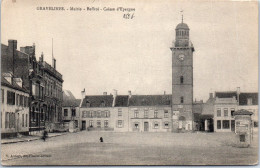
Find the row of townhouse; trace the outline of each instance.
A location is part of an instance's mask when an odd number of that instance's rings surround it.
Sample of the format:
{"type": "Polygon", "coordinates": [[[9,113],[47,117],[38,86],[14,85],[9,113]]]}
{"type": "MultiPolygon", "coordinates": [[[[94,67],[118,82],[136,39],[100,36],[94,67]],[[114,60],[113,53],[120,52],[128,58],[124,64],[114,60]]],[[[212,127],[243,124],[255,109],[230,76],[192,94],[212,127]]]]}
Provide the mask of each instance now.
{"type": "Polygon", "coordinates": [[[64,121],[68,122],[72,120],[72,109],[75,109],[74,117],[73,119],[79,129],[92,131],[93,130],[99,131],[100,130],[107,130],[121,132],[135,131],[142,132],[172,132],[171,107],[171,95],[131,95],[130,90],[128,95],[117,95],[117,91],[112,95],[107,95],[106,91],[102,95],[88,96],[87,97],[83,91],[83,98],[82,98],[78,108],[75,106],[68,104],[64,104],[63,109],[63,115],[64,121]]]}
{"type": "MultiPolygon", "coordinates": [[[[178,119],[178,132],[189,130],[189,125],[183,120],[172,112],[171,103],[171,95],[131,95],[130,90],[128,95],[117,95],[117,92],[109,95],[105,92],[101,95],[89,96],[83,92],[82,99],[72,100],[64,102],[63,111],[63,117],[65,122],[74,121],[77,128],[81,130],[107,130],[123,132],[131,131],[146,132],[144,131],[155,132],[175,132],[174,127],[174,119],[178,119]]],[[[209,98],[204,104],[202,100],[193,102],[193,117],[194,131],[225,132],[235,132],[235,127],[234,112],[243,109],[253,112],[252,119],[252,124],[256,127],[258,127],[258,93],[249,93],[236,91],[234,92],[216,92],[214,97],[212,92],[209,94],[209,98]]]]}
{"type": "MultiPolygon", "coordinates": [[[[29,107],[28,122],[30,124],[27,124],[29,134],[33,134],[38,133],[47,128],[52,131],[55,126],[55,124],[59,124],[61,120],[62,104],[62,85],[63,81],[62,76],[56,69],[56,61],[53,57],[53,62],[52,66],[44,61],[44,55],[42,54],[39,61],[36,60],[35,51],[35,45],[30,46],[20,47],[20,50],[17,49],[17,40],[8,40],[8,45],[1,44],[1,71],[2,75],[6,73],[10,74],[14,78],[20,77],[22,81],[21,86],[27,90],[29,94],[28,99],[28,109],[29,107]]],[[[3,115],[2,122],[6,120],[3,115]]],[[[19,122],[16,119],[15,122],[19,122]]]]}
{"type": "Polygon", "coordinates": [[[203,101],[196,102],[193,104],[194,120],[196,126],[195,130],[199,131],[220,132],[235,132],[235,119],[234,112],[243,109],[251,112],[254,114],[251,116],[252,124],[255,128],[258,127],[258,93],[256,92],[248,93],[250,92],[240,92],[240,88],[238,88],[237,91],[229,91],[215,92],[215,96],[213,96],[213,93],[210,93],[209,98],[204,104],[203,101]]]}

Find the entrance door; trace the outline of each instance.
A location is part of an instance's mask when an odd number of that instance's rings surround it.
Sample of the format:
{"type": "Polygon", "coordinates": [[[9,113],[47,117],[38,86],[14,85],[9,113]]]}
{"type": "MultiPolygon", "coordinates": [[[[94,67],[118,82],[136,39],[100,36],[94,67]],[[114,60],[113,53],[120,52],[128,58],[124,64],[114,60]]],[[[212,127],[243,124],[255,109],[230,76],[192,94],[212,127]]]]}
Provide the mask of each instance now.
{"type": "Polygon", "coordinates": [[[235,132],[235,120],[231,120],[231,131],[235,132]]]}
{"type": "Polygon", "coordinates": [[[86,121],[82,121],[82,130],[86,130],[86,121]]]}
{"type": "Polygon", "coordinates": [[[144,131],[149,131],[149,123],[148,122],[144,122],[144,131]]]}

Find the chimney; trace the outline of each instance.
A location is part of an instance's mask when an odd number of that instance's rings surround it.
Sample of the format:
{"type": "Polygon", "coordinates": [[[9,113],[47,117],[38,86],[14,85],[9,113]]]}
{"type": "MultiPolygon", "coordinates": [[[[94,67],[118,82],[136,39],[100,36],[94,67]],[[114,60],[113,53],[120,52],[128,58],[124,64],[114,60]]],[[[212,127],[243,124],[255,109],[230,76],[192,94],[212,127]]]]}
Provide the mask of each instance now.
{"type": "Polygon", "coordinates": [[[18,86],[22,88],[23,86],[23,82],[21,78],[15,78],[13,79],[14,81],[15,82],[19,85],[18,86]]]}
{"type": "Polygon", "coordinates": [[[112,107],[116,106],[115,105],[116,100],[115,102],[116,99],[117,93],[117,90],[114,89],[113,92],[113,103],[112,107]]]}
{"type": "Polygon", "coordinates": [[[82,100],[83,99],[84,99],[86,95],[85,88],[83,89],[85,90],[81,91],[82,100]]]}
{"type": "Polygon", "coordinates": [[[84,99],[86,95],[85,89],[85,87],[83,91],[81,91],[81,96],[82,96],[80,104],[79,108],[80,107],[82,107],[82,104],[84,99]]]}
{"type": "Polygon", "coordinates": [[[56,60],[57,59],[53,58],[52,63],[53,68],[56,69],[56,60]]]}
{"type": "Polygon", "coordinates": [[[13,51],[17,49],[17,40],[8,40],[8,47],[9,51],[13,51]]]}
{"type": "Polygon", "coordinates": [[[213,93],[209,93],[209,98],[212,99],[213,97],[213,93]]]}
{"type": "Polygon", "coordinates": [[[132,96],[131,91],[130,89],[128,92],[129,98],[132,96]]]}
{"type": "Polygon", "coordinates": [[[107,92],[103,92],[103,95],[107,95],[107,92]]]}
{"type": "Polygon", "coordinates": [[[41,53],[40,62],[43,62],[44,60],[44,56],[43,52],[41,53]]]}

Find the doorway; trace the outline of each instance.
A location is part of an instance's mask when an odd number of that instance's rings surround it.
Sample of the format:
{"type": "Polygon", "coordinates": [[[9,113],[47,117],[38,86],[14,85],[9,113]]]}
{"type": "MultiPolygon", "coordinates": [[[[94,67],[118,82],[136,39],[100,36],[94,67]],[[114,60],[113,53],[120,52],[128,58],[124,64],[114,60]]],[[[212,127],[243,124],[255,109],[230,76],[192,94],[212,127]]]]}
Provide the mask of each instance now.
{"type": "Polygon", "coordinates": [[[149,131],[149,123],[148,122],[144,122],[144,131],[147,132],[149,131]]]}
{"type": "Polygon", "coordinates": [[[82,130],[86,130],[86,121],[82,121],[82,130]]]}
{"type": "Polygon", "coordinates": [[[231,120],[231,131],[235,132],[235,120],[231,120]]]}

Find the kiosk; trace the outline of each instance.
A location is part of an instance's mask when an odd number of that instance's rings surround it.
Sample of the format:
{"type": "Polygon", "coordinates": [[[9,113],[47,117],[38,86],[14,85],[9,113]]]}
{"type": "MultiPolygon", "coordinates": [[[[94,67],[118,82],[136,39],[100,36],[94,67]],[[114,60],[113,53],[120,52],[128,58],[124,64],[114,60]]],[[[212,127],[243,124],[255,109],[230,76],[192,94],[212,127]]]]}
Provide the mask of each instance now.
{"type": "Polygon", "coordinates": [[[251,143],[252,137],[252,123],[251,116],[253,113],[243,109],[234,112],[235,120],[235,132],[237,135],[237,146],[240,147],[249,147],[251,143]]]}

